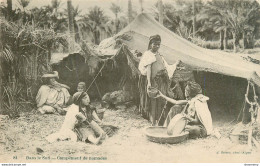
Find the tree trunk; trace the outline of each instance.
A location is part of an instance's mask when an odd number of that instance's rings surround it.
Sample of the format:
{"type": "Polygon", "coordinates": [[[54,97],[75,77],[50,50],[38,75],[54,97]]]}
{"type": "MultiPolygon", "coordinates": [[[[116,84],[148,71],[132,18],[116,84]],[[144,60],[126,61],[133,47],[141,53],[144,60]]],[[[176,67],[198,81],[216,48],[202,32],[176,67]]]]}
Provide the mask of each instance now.
{"type": "Polygon", "coordinates": [[[79,41],[83,41],[83,37],[81,32],[81,28],[79,24],[76,23],[78,28],[78,31],[79,41]]]}
{"type": "Polygon", "coordinates": [[[162,0],[159,0],[158,2],[159,16],[159,21],[163,26],[163,5],[162,0]]]}
{"type": "Polygon", "coordinates": [[[97,46],[100,42],[100,34],[97,30],[94,34],[94,42],[97,46]]]}
{"type": "Polygon", "coordinates": [[[69,47],[69,52],[73,52],[74,51],[75,35],[74,24],[73,19],[74,21],[73,16],[73,10],[71,0],[67,0],[68,16],[69,32],[70,32],[69,47]]]}
{"type": "Polygon", "coordinates": [[[51,57],[51,50],[49,47],[46,57],[47,63],[46,61],[47,66],[47,70],[50,71],[52,71],[52,67],[50,63],[51,57]]]}
{"type": "Polygon", "coordinates": [[[117,14],[115,14],[116,19],[115,20],[115,34],[119,33],[118,32],[118,31],[119,27],[118,29],[119,23],[117,14]]]}
{"type": "Polygon", "coordinates": [[[243,50],[246,49],[248,44],[247,43],[247,38],[245,32],[243,30],[242,39],[243,42],[242,43],[242,48],[243,50]]]}
{"type": "Polygon", "coordinates": [[[7,0],[7,14],[8,12],[7,20],[9,20],[10,21],[12,17],[12,0],[7,0]]]}
{"type": "Polygon", "coordinates": [[[34,63],[32,65],[33,69],[32,73],[33,71],[32,76],[34,77],[32,77],[34,81],[36,81],[38,76],[38,71],[37,73],[38,69],[37,71],[38,67],[38,62],[39,48],[36,48],[36,53],[33,57],[32,63],[34,63]]]}
{"type": "Polygon", "coordinates": [[[227,50],[228,46],[228,39],[227,32],[227,28],[225,28],[224,31],[224,50],[227,50]]]}
{"type": "MultiPolygon", "coordinates": [[[[2,77],[3,78],[2,63],[2,58],[0,58],[0,114],[2,113],[3,103],[3,95],[2,97],[3,91],[3,81],[2,77]]],[[[1,40],[0,41],[0,52],[3,52],[3,44],[1,40]]],[[[2,12],[0,10],[0,15],[1,19],[4,19],[3,16],[2,12]]],[[[0,39],[1,39],[2,39],[2,35],[1,30],[0,32],[0,39]]],[[[4,24],[0,24],[0,29],[4,27],[1,26],[4,24]]]]}
{"type": "Polygon", "coordinates": [[[193,39],[195,37],[196,33],[196,19],[195,6],[195,0],[193,0],[192,6],[193,10],[193,39]]]}
{"type": "Polygon", "coordinates": [[[223,50],[224,48],[224,31],[222,29],[220,32],[220,49],[223,50]]]}
{"type": "Polygon", "coordinates": [[[254,47],[254,43],[255,45],[254,40],[254,35],[255,34],[251,33],[248,40],[249,44],[248,42],[248,48],[253,49],[254,47]]]}
{"type": "Polygon", "coordinates": [[[128,0],[128,25],[131,21],[132,22],[133,18],[132,11],[133,13],[132,8],[132,4],[131,0],[128,0]]]}
{"type": "Polygon", "coordinates": [[[139,0],[140,6],[140,12],[143,13],[143,0],[139,0]]]}
{"type": "Polygon", "coordinates": [[[237,49],[239,42],[238,36],[236,32],[232,32],[233,40],[233,51],[236,52],[238,51],[238,47],[237,49]]]}

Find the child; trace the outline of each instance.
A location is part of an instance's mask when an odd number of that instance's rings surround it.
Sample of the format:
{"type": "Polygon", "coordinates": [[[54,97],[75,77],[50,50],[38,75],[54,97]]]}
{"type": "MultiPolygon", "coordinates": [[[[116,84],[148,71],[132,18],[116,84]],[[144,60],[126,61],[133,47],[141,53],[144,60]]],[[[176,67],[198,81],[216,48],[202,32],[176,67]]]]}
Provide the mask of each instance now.
{"type": "Polygon", "coordinates": [[[84,91],[86,90],[85,83],[81,82],[80,82],[77,89],[78,91],[73,96],[73,103],[79,106],[79,114],[76,115],[76,118],[82,122],[78,128],[78,134],[84,136],[81,136],[83,141],[85,142],[87,140],[93,143],[93,144],[97,144],[102,140],[106,138],[106,134],[102,129],[96,122],[96,121],[101,124],[102,122],[98,117],[96,113],[95,108],[90,106],[90,102],[88,94],[85,92],[84,91]],[[99,136],[100,137],[96,138],[93,132],[93,131],[97,133],[99,136]],[[92,131],[90,129],[89,131],[88,125],[91,127],[92,131]]]}
{"type": "Polygon", "coordinates": [[[79,82],[78,84],[77,91],[80,92],[85,92],[86,90],[86,84],[83,82],[79,82]]]}
{"type": "Polygon", "coordinates": [[[91,108],[88,109],[94,110],[93,113],[94,120],[99,124],[100,124],[101,126],[102,122],[97,115],[95,107],[91,106],[90,103],[90,99],[87,93],[86,92],[86,84],[83,82],[79,82],[78,84],[77,91],[80,92],[85,92],[86,94],[85,99],[88,104],[86,105],[91,108]]]}

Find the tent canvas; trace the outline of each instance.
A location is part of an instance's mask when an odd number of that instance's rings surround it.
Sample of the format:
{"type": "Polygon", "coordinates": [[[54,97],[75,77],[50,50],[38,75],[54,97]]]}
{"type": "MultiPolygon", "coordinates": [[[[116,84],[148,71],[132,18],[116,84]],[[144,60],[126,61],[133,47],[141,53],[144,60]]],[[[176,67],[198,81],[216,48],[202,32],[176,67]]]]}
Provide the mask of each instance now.
{"type": "MultiPolygon", "coordinates": [[[[92,50],[91,56],[98,57],[100,58],[100,67],[105,60],[115,61],[117,65],[108,64],[106,69],[102,71],[102,76],[98,77],[97,81],[102,93],[102,92],[111,91],[119,88],[118,84],[127,72],[131,78],[130,70],[133,69],[128,61],[132,61],[136,69],[138,63],[138,59],[134,57],[135,50],[142,53],[147,50],[147,47],[149,36],[156,34],[162,35],[162,44],[160,50],[159,50],[169,64],[174,64],[177,60],[181,60],[190,70],[204,72],[203,77],[197,75],[198,79],[194,79],[203,86],[204,92],[207,91],[207,95],[211,98],[210,102],[216,100],[221,99],[221,102],[216,102],[216,104],[221,105],[228,101],[231,106],[236,102],[239,106],[235,110],[240,109],[243,103],[247,80],[253,81],[257,86],[257,95],[259,95],[259,88],[260,82],[259,73],[260,69],[259,65],[254,64],[245,60],[238,54],[227,53],[219,51],[205,49],[197,46],[173,33],[161,25],[148,14],[142,13],[135,20],[124,29],[116,35],[101,42],[99,46],[94,48],[90,47],[88,49],[92,50]],[[112,82],[110,88],[107,87],[109,82],[112,82]],[[236,98],[232,102],[228,99],[231,99],[236,98]],[[106,87],[103,91],[103,86],[106,87]],[[212,87],[213,84],[216,87],[212,87]]],[[[81,73],[81,80],[87,83],[92,81],[93,77],[88,77],[87,70],[85,72],[80,69],[75,70],[75,76],[81,73]]],[[[64,81],[72,84],[76,87],[77,78],[69,78],[67,77],[73,73],[70,72],[63,75],[67,78],[64,81]]],[[[129,78],[126,78],[124,82],[129,82],[129,78]]],[[[64,67],[59,70],[64,73],[64,67]]],[[[93,92],[95,93],[96,89],[93,85],[93,92]]],[[[77,68],[85,64],[76,65],[77,68]]],[[[85,69],[88,68],[86,63],[85,69]]],[[[192,73],[196,75],[196,71],[192,73]]]]}
{"type": "Polygon", "coordinates": [[[149,38],[152,35],[159,34],[162,39],[160,50],[160,52],[164,57],[169,64],[173,64],[178,60],[180,60],[193,69],[191,70],[203,71],[207,71],[224,75],[237,77],[244,78],[253,82],[260,87],[260,66],[244,60],[239,54],[235,54],[206,49],[200,47],[184,39],[172,32],[156,21],[153,17],[145,13],[141,13],[143,14],[138,15],[136,19],[125,28],[113,37],[105,40],[100,43],[98,49],[102,51],[101,53],[105,55],[110,53],[112,54],[115,52],[114,47],[118,39],[122,40],[131,50],[138,50],[139,52],[143,52],[147,50],[147,46],[149,38]]]}

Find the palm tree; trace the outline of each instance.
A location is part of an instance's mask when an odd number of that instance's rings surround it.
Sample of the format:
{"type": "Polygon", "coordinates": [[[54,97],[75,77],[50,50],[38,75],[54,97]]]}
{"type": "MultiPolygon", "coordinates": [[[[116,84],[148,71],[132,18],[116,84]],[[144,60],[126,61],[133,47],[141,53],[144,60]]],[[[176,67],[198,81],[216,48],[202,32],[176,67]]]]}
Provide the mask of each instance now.
{"type": "Polygon", "coordinates": [[[234,52],[236,52],[239,44],[239,41],[244,35],[247,31],[252,31],[257,26],[256,24],[260,17],[260,11],[259,13],[260,6],[256,1],[246,0],[213,0],[212,2],[208,2],[208,6],[209,8],[208,12],[218,17],[218,19],[215,19],[215,23],[220,23],[221,26],[217,29],[225,30],[226,32],[229,27],[233,37],[233,42],[234,52]]]}
{"type": "MultiPolygon", "coordinates": [[[[163,25],[169,29],[174,32],[176,32],[176,30],[179,25],[180,19],[179,15],[178,15],[176,10],[172,4],[166,3],[163,6],[163,25]]],[[[158,2],[155,6],[158,8],[159,6],[158,2]]],[[[158,19],[159,17],[159,12],[158,14],[158,19]]]]}
{"type": "Polygon", "coordinates": [[[219,33],[220,37],[220,48],[221,50],[225,49],[226,51],[227,47],[227,32],[230,27],[229,26],[227,23],[227,19],[223,18],[221,14],[219,14],[218,10],[213,7],[214,6],[218,6],[224,9],[225,5],[226,4],[221,1],[211,1],[213,2],[209,2],[198,15],[197,19],[199,19],[196,21],[201,21],[203,22],[203,26],[200,30],[200,31],[204,31],[210,29],[212,29],[214,32],[219,33]]]}
{"type": "Polygon", "coordinates": [[[143,7],[143,0],[139,0],[140,6],[140,11],[142,14],[144,10],[143,7]]]}
{"type": "Polygon", "coordinates": [[[133,19],[133,15],[132,2],[131,0],[128,0],[128,23],[130,23],[133,19]]]}
{"type": "Polygon", "coordinates": [[[10,20],[12,16],[11,17],[12,13],[12,0],[7,0],[7,8],[8,18],[6,19],[10,20]]]}
{"type": "Polygon", "coordinates": [[[158,0],[158,4],[159,14],[159,21],[163,26],[163,5],[162,0],[158,0]]]}
{"type": "Polygon", "coordinates": [[[175,8],[176,14],[185,25],[188,26],[188,29],[192,28],[193,30],[193,38],[199,30],[200,26],[201,26],[199,22],[196,20],[197,14],[198,13],[201,11],[204,6],[204,4],[202,0],[196,0],[196,4],[195,1],[195,0],[190,1],[176,0],[175,4],[175,8]]]}
{"type": "Polygon", "coordinates": [[[103,10],[100,8],[96,6],[92,8],[91,8],[89,12],[85,15],[78,21],[78,25],[80,26],[82,31],[86,32],[89,35],[87,36],[92,36],[92,39],[93,43],[98,45],[99,44],[101,40],[101,36],[102,32],[106,32],[109,37],[112,33],[112,31],[107,24],[108,23],[108,19],[104,14],[103,10]]]}
{"type": "Polygon", "coordinates": [[[25,8],[29,5],[30,1],[31,0],[18,0],[19,5],[20,4],[24,11],[25,11],[25,8]]]}
{"type": "Polygon", "coordinates": [[[196,8],[195,4],[195,0],[193,0],[192,6],[193,18],[192,25],[193,23],[193,38],[195,38],[196,30],[196,11],[195,6],[196,8]]]}
{"type": "Polygon", "coordinates": [[[110,9],[114,14],[115,16],[115,34],[118,33],[119,27],[118,14],[122,12],[122,9],[119,7],[121,6],[119,6],[114,3],[112,3],[110,9]]]}
{"type": "Polygon", "coordinates": [[[27,12],[26,7],[29,5],[30,1],[30,0],[18,0],[18,2],[22,8],[23,14],[23,22],[24,22],[28,21],[26,19],[26,15],[28,11],[27,12]]]}
{"type": "Polygon", "coordinates": [[[70,37],[69,48],[70,46],[69,51],[71,51],[69,52],[74,51],[75,36],[74,23],[74,19],[73,8],[71,2],[71,0],[67,0],[67,4],[68,18],[69,27],[70,37]]]}
{"type": "Polygon", "coordinates": [[[61,6],[61,0],[52,0],[52,5],[51,6],[54,11],[54,14],[57,18],[58,16],[58,10],[61,6]]]}

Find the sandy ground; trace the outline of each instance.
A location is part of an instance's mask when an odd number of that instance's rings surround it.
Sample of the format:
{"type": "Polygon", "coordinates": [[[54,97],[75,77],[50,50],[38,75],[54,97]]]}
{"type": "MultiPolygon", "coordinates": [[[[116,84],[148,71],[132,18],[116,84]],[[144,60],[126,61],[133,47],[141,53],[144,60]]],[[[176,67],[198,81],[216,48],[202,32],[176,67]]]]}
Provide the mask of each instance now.
{"type": "Polygon", "coordinates": [[[144,133],[144,128],[150,125],[148,121],[142,118],[133,106],[125,110],[106,110],[104,119],[104,123],[115,126],[119,128],[118,132],[113,136],[109,138],[101,145],[95,145],[78,142],[74,143],[69,141],[63,141],[50,144],[45,140],[46,136],[59,130],[65,117],[53,114],[43,115],[36,112],[24,113],[20,118],[6,121],[1,124],[1,133],[5,141],[1,141],[0,162],[55,162],[104,162],[108,163],[115,162],[141,162],[139,163],[147,162],[149,163],[160,162],[166,163],[191,162],[260,162],[259,152],[255,149],[249,150],[246,145],[240,145],[230,142],[229,135],[232,127],[228,118],[222,121],[214,122],[214,127],[218,129],[222,135],[222,138],[218,139],[212,136],[203,139],[191,140],[187,140],[181,143],[172,145],[168,144],[159,144],[148,141],[144,133]],[[41,148],[44,152],[40,154],[37,153],[36,148],[41,148]],[[72,157],[77,158],[72,160],[72,157]]]}

